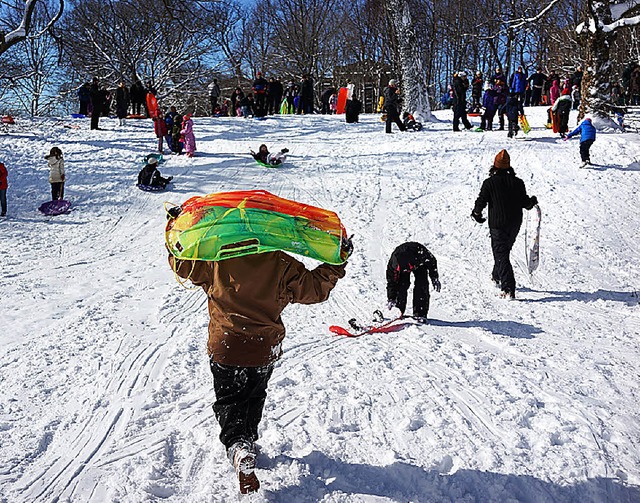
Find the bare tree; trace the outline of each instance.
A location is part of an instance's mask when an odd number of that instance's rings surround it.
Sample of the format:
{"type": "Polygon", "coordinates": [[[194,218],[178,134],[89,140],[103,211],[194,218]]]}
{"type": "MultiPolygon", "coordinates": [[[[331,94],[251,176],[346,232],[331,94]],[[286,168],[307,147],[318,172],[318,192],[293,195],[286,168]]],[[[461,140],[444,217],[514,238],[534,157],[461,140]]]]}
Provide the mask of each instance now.
{"type": "MultiPolygon", "coordinates": [[[[63,13],[65,6],[64,0],[58,0],[58,9],[39,24],[42,29],[35,29],[35,19],[40,11],[35,10],[41,0],[27,0],[24,2],[16,2],[12,5],[2,7],[4,11],[11,10],[19,12],[20,14],[19,22],[8,24],[4,22],[0,23],[0,55],[7,51],[8,49],[29,37],[37,37],[41,36],[49,30],[59,20],[63,13]]],[[[2,16],[3,21],[9,17],[2,16]]]]}
{"type": "Polygon", "coordinates": [[[66,35],[63,41],[65,53],[70,63],[77,72],[101,77],[114,86],[121,80],[132,81],[138,78],[151,81],[157,89],[162,89],[164,94],[185,89],[198,80],[203,70],[203,57],[210,51],[209,39],[203,32],[183,30],[179,22],[163,20],[162,15],[166,13],[164,4],[160,1],[130,0],[84,0],[76,5],[65,21],[66,35]]]}

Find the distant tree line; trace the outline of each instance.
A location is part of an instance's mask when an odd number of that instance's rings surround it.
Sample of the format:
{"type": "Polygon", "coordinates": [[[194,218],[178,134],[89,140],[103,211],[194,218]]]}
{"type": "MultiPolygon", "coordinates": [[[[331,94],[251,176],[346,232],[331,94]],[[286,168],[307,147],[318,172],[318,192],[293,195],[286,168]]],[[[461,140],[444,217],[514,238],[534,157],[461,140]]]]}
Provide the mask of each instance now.
{"type": "Polygon", "coordinates": [[[385,67],[402,84],[409,107],[427,112],[436,105],[457,70],[493,72],[499,65],[508,76],[520,65],[531,74],[537,67],[569,74],[578,64],[596,71],[584,83],[598,89],[595,107],[605,109],[607,88],[631,62],[640,60],[638,0],[382,0],[257,0],[251,7],[234,0],[197,1],[151,0],[6,0],[0,3],[0,99],[6,112],[8,102],[32,115],[44,115],[74,100],[77,87],[95,76],[114,89],[121,80],[129,84],[136,80],[151,82],[161,95],[178,103],[195,105],[206,100],[207,84],[216,76],[230,94],[232,87],[249,82],[257,71],[286,80],[310,73],[318,88],[332,79],[336,68],[354,65],[364,69],[385,67]]]}

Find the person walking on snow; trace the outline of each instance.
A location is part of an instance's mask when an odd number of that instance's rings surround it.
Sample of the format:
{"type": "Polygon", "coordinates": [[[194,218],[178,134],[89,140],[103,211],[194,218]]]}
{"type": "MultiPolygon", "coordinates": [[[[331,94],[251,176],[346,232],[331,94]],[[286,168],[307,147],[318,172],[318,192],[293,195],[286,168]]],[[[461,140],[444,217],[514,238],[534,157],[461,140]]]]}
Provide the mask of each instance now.
{"type": "MultiPolygon", "coordinates": [[[[219,439],[226,448],[227,455],[236,470],[242,494],[257,491],[260,484],[254,472],[256,465],[256,445],[258,431],[267,395],[267,386],[275,365],[282,355],[282,343],[285,336],[285,328],[281,318],[282,311],[290,304],[311,304],[325,302],[339,279],[344,277],[346,262],[340,265],[323,264],[310,271],[300,262],[281,250],[232,258],[219,261],[180,261],[169,254],[169,264],[178,276],[190,280],[194,285],[202,287],[208,297],[209,325],[208,351],[216,398],[213,410],[220,427],[219,439]]],[[[343,240],[342,255],[346,260],[352,251],[351,240],[343,240]]],[[[168,211],[170,216],[177,217],[180,210],[179,206],[168,211]]]]}
{"type": "Polygon", "coordinates": [[[576,135],[580,135],[580,152],[582,163],[581,168],[591,164],[590,157],[590,149],[596,138],[596,129],[592,122],[591,118],[585,118],[579,126],[565,137],[565,141],[576,135]]]}
{"type": "Polygon", "coordinates": [[[491,279],[501,290],[501,298],[515,299],[516,284],[513,270],[510,260],[510,252],[518,234],[522,223],[522,209],[531,210],[538,202],[536,196],[528,197],[524,183],[516,174],[510,164],[510,156],[506,150],[501,150],[496,156],[488,177],[483,183],[471,215],[480,225],[487,220],[482,215],[483,209],[488,205],[489,225],[494,263],[491,279]]]}
{"type": "Polygon", "coordinates": [[[461,71],[454,75],[453,86],[454,93],[453,100],[453,109],[454,113],[453,124],[453,131],[457,132],[461,131],[459,127],[459,122],[461,121],[466,129],[470,130],[472,127],[467,117],[466,106],[467,106],[466,97],[467,91],[469,87],[469,83],[465,71],[461,71]]]}
{"type": "Polygon", "coordinates": [[[384,104],[386,116],[385,132],[389,134],[392,133],[391,128],[392,121],[396,124],[401,131],[405,131],[405,127],[400,118],[400,108],[399,97],[400,91],[397,86],[397,82],[395,79],[391,79],[387,87],[383,92],[384,98],[384,104]]]}
{"type": "Polygon", "coordinates": [[[425,246],[416,242],[407,242],[398,246],[392,253],[386,268],[388,309],[398,308],[402,317],[405,313],[411,273],[414,277],[413,300],[413,317],[420,322],[426,322],[430,303],[429,282],[429,277],[436,292],[440,292],[441,286],[437,266],[437,260],[425,246]]]}
{"type": "Polygon", "coordinates": [[[516,72],[512,75],[510,83],[510,91],[517,94],[518,98],[521,103],[524,103],[527,85],[527,74],[523,70],[522,66],[519,66],[516,72]]]}
{"type": "Polygon", "coordinates": [[[508,137],[511,138],[516,136],[519,130],[518,121],[520,115],[524,115],[524,111],[522,103],[517,92],[512,91],[505,105],[505,112],[508,122],[508,137]]]}

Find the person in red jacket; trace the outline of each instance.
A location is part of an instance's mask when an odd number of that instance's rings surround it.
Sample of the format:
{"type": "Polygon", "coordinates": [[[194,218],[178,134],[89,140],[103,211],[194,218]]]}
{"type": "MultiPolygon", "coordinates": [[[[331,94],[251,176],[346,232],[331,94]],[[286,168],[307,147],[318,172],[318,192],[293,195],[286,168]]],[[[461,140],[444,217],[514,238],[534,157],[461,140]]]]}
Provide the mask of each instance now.
{"type": "Polygon", "coordinates": [[[7,208],[6,192],[8,187],[7,179],[8,173],[6,168],[4,164],[0,162],[0,203],[1,211],[0,216],[6,216],[7,208]]]}
{"type": "Polygon", "coordinates": [[[154,131],[158,139],[158,152],[163,154],[163,139],[168,135],[168,131],[166,123],[163,117],[159,117],[153,118],[154,126],[154,131]]]}

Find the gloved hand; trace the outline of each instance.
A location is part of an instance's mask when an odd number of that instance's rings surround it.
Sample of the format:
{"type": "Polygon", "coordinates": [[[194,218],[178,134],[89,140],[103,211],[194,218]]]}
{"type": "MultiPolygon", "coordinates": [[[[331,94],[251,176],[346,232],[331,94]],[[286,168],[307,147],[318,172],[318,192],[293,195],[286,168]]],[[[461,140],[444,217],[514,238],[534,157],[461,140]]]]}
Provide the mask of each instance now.
{"type": "Polygon", "coordinates": [[[538,204],[538,201],[536,196],[534,195],[535,196],[531,196],[531,207],[533,207],[538,204]]]}
{"type": "Polygon", "coordinates": [[[441,284],[438,278],[434,279],[433,278],[432,283],[433,287],[436,292],[440,292],[441,288],[441,284]]]}
{"type": "Polygon", "coordinates": [[[487,219],[483,217],[482,214],[478,214],[474,211],[472,211],[471,216],[476,222],[481,224],[485,222],[486,220],[487,219]]]}
{"type": "Polygon", "coordinates": [[[353,235],[351,237],[347,238],[343,238],[341,245],[341,256],[345,261],[349,258],[353,251],[353,245],[352,241],[353,235]]]}
{"type": "Polygon", "coordinates": [[[175,206],[167,210],[167,219],[176,218],[181,214],[182,208],[179,206],[175,206]]]}
{"type": "Polygon", "coordinates": [[[391,310],[395,308],[396,306],[396,301],[394,300],[389,300],[386,305],[387,310],[391,310]]]}

